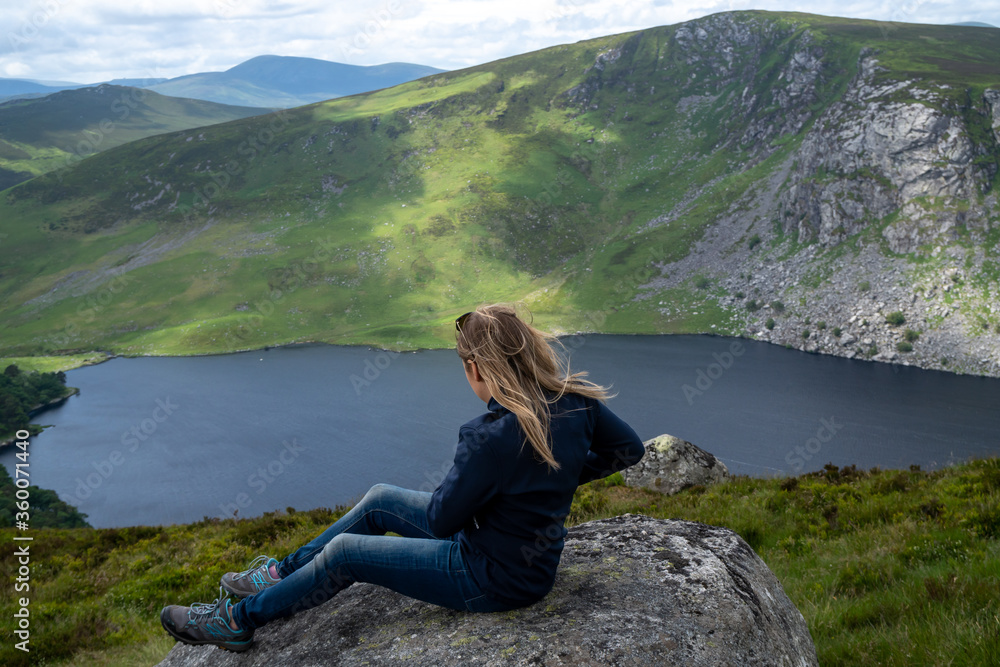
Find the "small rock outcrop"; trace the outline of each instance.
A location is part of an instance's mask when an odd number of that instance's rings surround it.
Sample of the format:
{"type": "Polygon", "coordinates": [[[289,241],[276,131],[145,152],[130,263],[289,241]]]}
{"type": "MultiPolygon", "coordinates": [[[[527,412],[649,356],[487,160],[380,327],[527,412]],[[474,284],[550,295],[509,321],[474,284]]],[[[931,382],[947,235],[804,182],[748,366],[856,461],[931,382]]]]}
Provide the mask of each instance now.
{"type": "Polygon", "coordinates": [[[728,478],[729,474],[727,467],[713,455],[686,441],[670,435],[664,434],[645,442],[646,454],[639,463],[623,471],[623,476],[627,485],[646,488],[670,495],[695,485],[706,486],[724,481],[728,478]]]}
{"type": "Polygon", "coordinates": [[[765,564],[740,537],[730,530],[691,522],[659,520],[639,515],[628,515],[586,523],[570,529],[554,589],[540,603],[512,612],[493,614],[460,613],[416,601],[383,588],[357,583],[324,605],[258,629],[254,648],[239,655],[211,647],[176,644],[160,666],[326,666],[383,665],[447,666],[672,665],[807,666],[819,664],[806,623],[765,564]]]}

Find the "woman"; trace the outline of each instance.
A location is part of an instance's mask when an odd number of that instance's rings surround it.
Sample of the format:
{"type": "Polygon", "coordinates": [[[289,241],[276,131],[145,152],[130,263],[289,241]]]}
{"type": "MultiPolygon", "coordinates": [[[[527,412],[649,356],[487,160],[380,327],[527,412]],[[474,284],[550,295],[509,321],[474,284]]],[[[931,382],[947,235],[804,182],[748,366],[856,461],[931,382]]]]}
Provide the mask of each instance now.
{"type": "Polygon", "coordinates": [[[496,305],[481,307],[456,319],[457,347],[471,390],[488,405],[489,412],[461,426],[453,468],[433,494],[375,485],[356,506],[315,539],[281,561],[261,555],[244,572],[224,574],[215,603],[164,607],[160,619],[167,632],[187,644],[212,644],[237,652],[250,648],[255,629],[270,621],[319,605],[354,582],[363,581],[387,587],[410,597],[458,610],[488,612],[511,610],[537,602],[552,589],[566,531],[564,527],[576,486],[626,468],[642,459],[645,447],[634,431],[603,404],[607,390],[584,379],[585,373],[569,374],[550,344],[555,339],[519,319],[512,307],[496,305]],[[244,599],[234,605],[225,593],[244,599]]]}

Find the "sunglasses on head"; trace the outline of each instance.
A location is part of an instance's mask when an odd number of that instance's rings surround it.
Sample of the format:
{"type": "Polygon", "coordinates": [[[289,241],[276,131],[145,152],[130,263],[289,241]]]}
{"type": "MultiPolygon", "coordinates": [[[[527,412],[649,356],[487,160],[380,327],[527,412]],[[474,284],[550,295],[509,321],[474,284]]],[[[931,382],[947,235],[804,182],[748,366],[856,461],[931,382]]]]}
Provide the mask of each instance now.
{"type": "Polygon", "coordinates": [[[468,319],[475,311],[471,311],[462,315],[455,320],[456,331],[461,332],[465,324],[468,319]]]}

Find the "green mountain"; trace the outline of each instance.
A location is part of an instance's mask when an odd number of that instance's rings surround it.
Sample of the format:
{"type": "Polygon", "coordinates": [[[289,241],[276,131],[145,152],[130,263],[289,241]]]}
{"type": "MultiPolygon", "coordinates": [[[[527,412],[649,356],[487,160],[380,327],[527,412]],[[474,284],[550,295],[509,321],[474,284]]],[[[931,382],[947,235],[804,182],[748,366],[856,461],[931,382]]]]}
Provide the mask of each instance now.
{"type": "Polygon", "coordinates": [[[41,98],[17,100],[0,104],[0,190],[47,172],[64,167],[92,154],[152,135],[208,125],[266,113],[265,109],[227,106],[198,100],[173,98],[138,88],[113,85],[102,85],[94,87],[62,91],[41,98]]]}
{"type": "Polygon", "coordinates": [[[696,21],[556,47],[360,95],[200,129],[144,139],[92,156],[59,175],[43,176],[5,192],[0,205],[1,352],[12,355],[104,349],[125,355],[218,352],[305,341],[414,347],[453,345],[453,318],[481,301],[524,300],[544,327],[605,332],[707,332],[743,335],[819,352],[1000,375],[998,155],[1000,150],[1000,30],[890,23],[753,11],[713,15],[696,21]]]}
{"type": "Polygon", "coordinates": [[[310,58],[266,55],[253,58],[223,72],[207,72],[178,77],[148,87],[153,90],[168,95],[206,100],[220,103],[275,108],[288,108],[389,87],[441,72],[438,68],[407,63],[390,63],[372,66],[357,66],[310,58]]]}

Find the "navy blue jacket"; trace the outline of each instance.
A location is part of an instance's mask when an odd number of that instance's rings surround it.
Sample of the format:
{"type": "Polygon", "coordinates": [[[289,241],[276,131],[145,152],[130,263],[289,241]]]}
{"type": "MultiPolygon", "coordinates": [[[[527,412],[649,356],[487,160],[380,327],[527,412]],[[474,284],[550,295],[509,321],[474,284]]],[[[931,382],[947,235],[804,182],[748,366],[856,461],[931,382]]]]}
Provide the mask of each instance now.
{"type": "Polygon", "coordinates": [[[428,510],[428,526],[437,537],[444,538],[457,534],[466,560],[483,592],[492,599],[519,607],[540,600],[551,590],[566,534],[564,526],[576,488],[580,484],[612,474],[638,462],[646,450],[635,431],[598,400],[568,393],[551,406],[552,453],[561,466],[556,472],[535,455],[513,413],[491,398],[487,413],[462,425],[453,467],[433,494],[428,510]]]}

